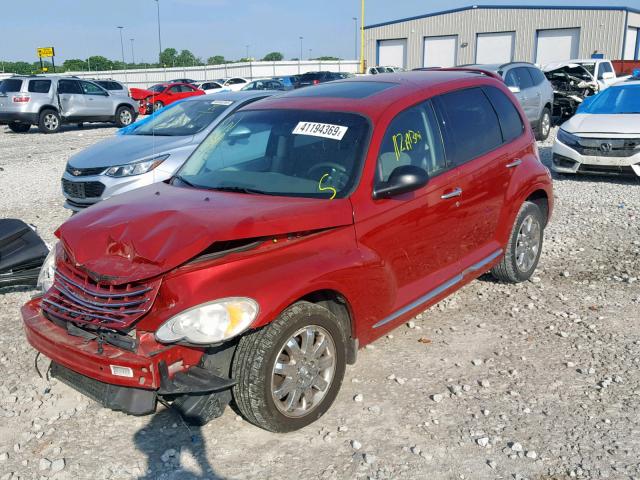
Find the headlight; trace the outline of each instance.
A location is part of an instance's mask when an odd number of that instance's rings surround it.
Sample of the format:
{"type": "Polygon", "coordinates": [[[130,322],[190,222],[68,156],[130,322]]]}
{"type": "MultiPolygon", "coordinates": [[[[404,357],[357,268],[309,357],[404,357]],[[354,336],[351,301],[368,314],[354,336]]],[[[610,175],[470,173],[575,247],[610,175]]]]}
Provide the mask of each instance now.
{"type": "Polygon", "coordinates": [[[37,288],[41,290],[45,294],[52,286],[54,281],[55,269],[56,253],[58,245],[56,244],[49,252],[42,266],[38,277],[37,284],[37,288]]]}
{"type": "Polygon", "coordinates": [[[576,147],[580,146],[580,138],[570,133],[569,133],[562,129],[559,129],[556,137],[558,141],[570,147],[576,147]]]}
{"type": "Polygon", "coordinates": [[[246,330],[257,316],[259,311],[259,306],[253,299],[241,297],[230,297],[209,302],[193,307],[178,314],[167,321],[159,328],[155,335],[158,342],[169,343],[177,342],[182,340],[196,344],[211,344],[232,338],[246,330]]]}
{"type": "Polygon", "coordinates": [[[170,154],[165,154],[151,159],[134,163],[111,167],[106,171],[106,175],[114,177],[122,177],[138,175],[146,173],[154,169],[170,156],[170,154]]]}

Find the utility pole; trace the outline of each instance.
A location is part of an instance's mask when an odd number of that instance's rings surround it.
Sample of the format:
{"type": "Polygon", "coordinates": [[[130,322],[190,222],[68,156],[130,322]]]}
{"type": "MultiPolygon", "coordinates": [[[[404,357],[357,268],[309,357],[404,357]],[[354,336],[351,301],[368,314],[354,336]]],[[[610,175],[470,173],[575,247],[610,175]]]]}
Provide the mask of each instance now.
{"type": "Polygon", "coordinates": [[[365,7],[365,0],[361,0],[361,34],[360,57],[360,73],[365,73],[364,56],[364,29],[365,7]]]}
{"type": "Polygon", "coordinates": [[[131,50],[132,60],[132,64],[135,64],[134,44],[135,39],[133,38],[130,39],[131,45],[131,50]]]}
{"type": "Polygon", "coordinates": [[[250,45],[248,43],[246,46],[245,44],[246,51],[246,55],[245,57],[248,62],[249,60],[249,49],[250,45]]]}
{"type": "Polygon", "coordinates": [[[159,65],[162,66],[162,57],[161,59],[162,51],[161,37],[160,16],[160,9],[159,0],[155,0],[155,1],[157,5],[157,21],[158,31],[159,53],[159,58],[158,56],[159,65]]]}
{"type": "Polygon", "coordinates": [[[358,59],[358,18],[356,17],[351,17],[354,21],[355,29],[355,40],[354,59],[358,59]]]}
{"type": "Polygon", "coordinates": [[[121,48],[122,60],[123,63],[126,67],[125,59],[123,42],[123,38],[122,34],[124,26],[118,26],[115,28],[118,28],[120,33],[121,48]]]}
{"type": "Polygon", "coordinates": [[[299,37],[300,43],[300,61],[302,61],[303,55],[303,36],[301,36],[299,37]]]}

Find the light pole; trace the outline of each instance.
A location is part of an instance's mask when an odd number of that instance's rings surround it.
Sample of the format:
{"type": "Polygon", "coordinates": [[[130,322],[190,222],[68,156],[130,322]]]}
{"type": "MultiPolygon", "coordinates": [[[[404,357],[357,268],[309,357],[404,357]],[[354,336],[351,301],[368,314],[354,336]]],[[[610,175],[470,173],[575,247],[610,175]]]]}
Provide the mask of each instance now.
{"type": "Polygon", "coordinates": [[[155,1],[157,5],[157,19],[158,33],[159,51],[159,55],[158,59],[159,61],[159,65],[162,66],[162,57],[161,59],[162,51],[161,37],[160,16],[160,9],[159,0],[155,0],[155,1]]]}
{"type": "Polygon", "coordinates": [[[134,44],[135,39],[133,38],[130,39],[131,45],[132,63],[133,64],[135,64],[134,44]]]}
{"type": "Polygon", "coordinates": [[[302,61],[303,55],[303,36],[299,36],[300,44],[300,61],[302,61]]]}
{"type": "Polygon", "coordinates": [[[309,61],[312,60],[312,49],[310,48],[308,49],[309,53],[308,58],[309,61]]]}
{"type": "Polygon", "coordinates": [[[361,0],[361,27],[360,50],[360,73],[364,73],[365,68],[364,61],[364,28],[365,6],[365,0],[361,0]]]}
{"type": "Polygon", "coordinates": [[[355,51],[354,58],[357,59],[358,57],[358,18],[356,17],[352,17],[353,21],[354,19],[355,31],[355,46],[354,53],[355,51]]]}
{"type": "Polygon", "coordinates": [[[118,27],[120,34],[121,48],[123,67],[125,63],[125,61],[124,50],[122,32],[124,27],[122,26],[117,26],[117,29],[118,27]]]}
{"type": "Polygon", "coordinates": [[[246,51],[246,55],[245,57],[248,62],[249,60],[249,49],[250,45],[248,43],[246,46],[245,44],[246,51]]]}

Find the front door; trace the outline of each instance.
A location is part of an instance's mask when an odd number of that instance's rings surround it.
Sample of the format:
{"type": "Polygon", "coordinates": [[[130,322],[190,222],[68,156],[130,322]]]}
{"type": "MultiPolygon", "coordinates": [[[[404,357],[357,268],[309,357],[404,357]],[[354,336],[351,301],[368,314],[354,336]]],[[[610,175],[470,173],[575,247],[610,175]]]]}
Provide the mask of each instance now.
{"type": "MultiPolygon", "coordinates": [[[[457,241],[455,237],[456,225],[459,221],[457,196],[458,174],[447,165],[440,129],[431,102],[424,102],[401,112],[391,122],[382,141],[377,157],[376,185],[385,182],[396,167],[403,165],[414,165],[424,169],[430,174],[430,181],[426,186],[415,191],[390,198],[360,202],[354,205],[355,224],[361,248],[371,255],[384,278],[384,283],[394,290],[383,296],[393,299],[389,304],[380,304],[376,307],[374,328],[393,322],[404,310],[428,301],[430,295],[437,296],[458,273],[457,241]]],[[[376,290],[377,285],[372,285],[372,292],[376,290]]]]}
{"type": "Polygon", "coordinates": [[[86,106],[86,114],[90,117],[109,117],[115,115],[115,110],[113,102],[108,93],[103,88],[92,82],[81,80],[80,82],[85,98],[86,106]]]}

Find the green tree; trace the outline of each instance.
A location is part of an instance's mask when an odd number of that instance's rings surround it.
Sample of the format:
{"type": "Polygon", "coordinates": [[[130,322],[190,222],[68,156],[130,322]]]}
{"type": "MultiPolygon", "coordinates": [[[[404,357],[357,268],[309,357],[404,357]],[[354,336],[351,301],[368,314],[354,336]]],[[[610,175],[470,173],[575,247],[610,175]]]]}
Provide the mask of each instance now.
{"type": "Polygon", "coordinates": [[[88,69],[88,65],[86,61],[79,59],[69,59],[64,61],[62,66],[65,71],[82,71],[88,69]]]}
{"type": "Polygon", "coordinates": [[[255,61],[255,59],[251,57],[244,57],[240,59],[237,61],[241,63],[244,62],[251,62],[255,61]]]}
{"type": "Polygon", "coordinates": [[[160,58],[162,65],[168,67],[174,67],[177,62],[177,50],[173,48],[166,48],[161,53],[160,58]]]}
{"type": "Polygon", "coordinates": [[[190,66],[195,65],[201,63],[199,59],[190,51],[185,49],[180,52],[176,59],[176,65],[185,66],[190,66]]]}
{"type": "Polygon", "coordinates": [[[275,52],[271,52],[264,56],[263,61],[281,61],[284,59],[284,55],[282,53],[273,51],[275,52]]]}
{"type": "Polygon", "coordinates": [[[104,71],[113,69],[113,61],[110,60],[103,56],[92,56],[87,59],[91,67],[91,70],[96,71],[104,71]]]}
{"type": "Polygon", "coordinates": [[[207,64],[211,65],[215,65],[227,63],[223,55],[215,55],[215,56],[209,57],[207,61],[207,64]]]}

